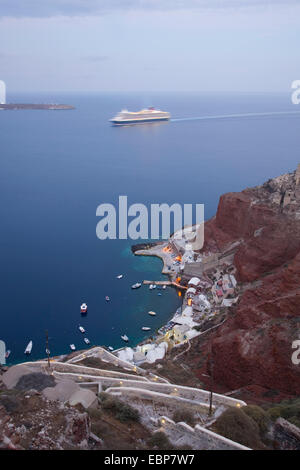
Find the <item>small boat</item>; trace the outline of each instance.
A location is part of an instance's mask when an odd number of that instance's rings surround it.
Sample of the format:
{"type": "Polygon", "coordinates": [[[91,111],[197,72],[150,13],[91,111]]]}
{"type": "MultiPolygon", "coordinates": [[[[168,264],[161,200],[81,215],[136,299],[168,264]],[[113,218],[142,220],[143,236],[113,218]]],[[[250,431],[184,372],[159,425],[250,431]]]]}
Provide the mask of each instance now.
{"type": "Polygon", "coordinates": [[[32,350],[33,343],[34,342],[30,341],[27,346],[24,352],[24,353],[29,355],[30,354],[32,350]]]}
{"type": "Polygon", "coordinates": [[[143,332],[144,331],[148,331],[151,330],[151,327],[142,327],[143,332]]]}
{"type": "Polygon", "coordinates": [[[50,356],[50,350],[46,348],[45,353],[46,351],[47,356],[50,356]]]}
{"type": "Polygon", "coordinates": [[[123,275],[121,274],[119,275],[117,275],[116,278],[118,279],[122,279],[123,275]]]}
{"type": "Polygon", "coordinates": [[[88,338],[84,338],[84,341],[87,345],[90,344],[90,340],[88,338]]]}
{"type": "Polygon", "coordinates": [[[140,288],[142,284],[140,283],[136,283],[131,286],[132,289],[136,289],[140,288]]]}
{"type": "Polygon", "coordinates": [[[148,314],[154,316],[156,315],[156,312],[152,311],[149,311],[148,314]]]}
{"type": "Polygon", "coordinates": [[[70,348],[72,351],[76,350],[76,348],[74,344],[70,344],[70,348]]]}
{"type": "Polygon", "coordinates": [[[5,356],[6,359],[10,356],[11,352],[10,350],[7,350],[5,356]]]}
{"type": "Polygon", "coordinates": [[[85,314],[83,313],[87,313],[87,305],[86,303],[82,303],[80,308],[81,312],[81,313],[85,314]]]}
{"type": "Polygon", "coordinates": [[[85,329],[81,326],[78,327],[81,333],[85,333],[85,329]]]}
{"type": "Polygon", "coordinates": [[[159,293],[156,295],[160,296],[163,294],[159,293]]]}
{"type": "Polygon", "coordinates": [[[107,348],[111,351],[113,351],[115,349],[111,346],[110,346],[107,348]]]}
{"type": "Polygon", "coordinates": [[[166,285],[164,285],[161,287],[165,290],[166,289],[166,285]]]}
{"type": "Polygon", "coordinates": [[[126,336],[128,335],[121,335],[121,339],[126,342],[130,341],[128,340],[130,339],[126,336]]]}
{"type": "Polygon", "coordinates": [[[108,296],[106,296],[105,299],[106,301],[110,301],[110,297],[108,296]]]}

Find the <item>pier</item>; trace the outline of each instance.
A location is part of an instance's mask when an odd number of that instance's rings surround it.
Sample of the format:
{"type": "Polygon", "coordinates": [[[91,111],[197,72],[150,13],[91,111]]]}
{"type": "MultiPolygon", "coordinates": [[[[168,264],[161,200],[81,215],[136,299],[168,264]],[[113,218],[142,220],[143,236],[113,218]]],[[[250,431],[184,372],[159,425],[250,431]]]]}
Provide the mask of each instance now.
{"type": "Polygon", "coordinates": [[[177,288],[186,290],[188,286],[184,286],[180,284],[175,281],[156,281],[144,280],[143,283],[145,285],[152,285],[150,284],[161,286],[172,286],[177,288]]]}

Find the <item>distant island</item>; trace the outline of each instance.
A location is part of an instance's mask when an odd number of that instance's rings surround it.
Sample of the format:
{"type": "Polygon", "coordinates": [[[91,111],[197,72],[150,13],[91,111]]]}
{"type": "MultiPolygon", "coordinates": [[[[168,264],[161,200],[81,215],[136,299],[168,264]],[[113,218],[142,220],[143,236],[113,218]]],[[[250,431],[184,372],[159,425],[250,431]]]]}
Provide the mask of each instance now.
{"type": "Polygon", "coordinates": [[[7,110],[20,110],[18,109],[27,110],[68,110],[75,109],[75,107],[71,105],[61,104],[36,104],[16,103],[11,103],[7,104],[0,104],[0,109],[7,110]]]}

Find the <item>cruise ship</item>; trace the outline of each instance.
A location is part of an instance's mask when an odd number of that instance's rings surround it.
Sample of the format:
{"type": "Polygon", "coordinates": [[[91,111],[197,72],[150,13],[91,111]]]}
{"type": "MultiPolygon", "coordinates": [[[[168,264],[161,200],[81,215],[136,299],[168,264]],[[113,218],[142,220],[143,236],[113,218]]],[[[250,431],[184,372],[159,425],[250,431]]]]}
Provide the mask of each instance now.
{"type": "Polygon", "coordinates": [[[161,121],[165,121],[169,120],[171,116],[170,113],[163,111],[151,107],[137,112],[130,112],[127,110],[123,110],[112,119],[111,118],[110,122],[115,125],[121,125],[141,123],[148,122],[161,121]]]}

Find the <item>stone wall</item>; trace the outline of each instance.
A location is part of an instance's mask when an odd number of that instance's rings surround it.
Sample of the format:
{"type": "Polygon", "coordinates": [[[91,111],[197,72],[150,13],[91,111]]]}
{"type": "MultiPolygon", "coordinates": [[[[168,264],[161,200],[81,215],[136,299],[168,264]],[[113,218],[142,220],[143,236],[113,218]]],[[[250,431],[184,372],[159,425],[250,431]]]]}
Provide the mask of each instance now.
{"type": "Polygon", "coordinates": [[[165,433],[173,444],[177,446],[182,446],[187,445],[194,450],[251,450],[251,449],[231,440],[217,434],[199,425],[197,425],[193,428],[185,423],[181,422],[177,423],[166,417],[162,417],[159,421],[160,426],[161,426],[159,430],[165,432],[165,433]]]}

